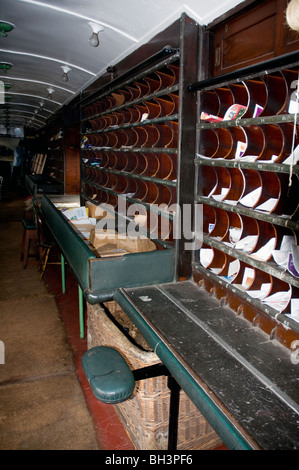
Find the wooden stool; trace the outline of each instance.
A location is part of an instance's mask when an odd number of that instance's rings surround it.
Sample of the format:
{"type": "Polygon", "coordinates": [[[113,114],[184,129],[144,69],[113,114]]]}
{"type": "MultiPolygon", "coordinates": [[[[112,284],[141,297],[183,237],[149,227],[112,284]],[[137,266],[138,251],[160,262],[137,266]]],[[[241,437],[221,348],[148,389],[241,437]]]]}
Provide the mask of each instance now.
{"type": "Polygon", "coordinates": [[[23,235],[21,251],[21,260],[23,260],[23,267],[26,268],[28,263],[28,258],[33,255],[30,255],[30,248],[31,242],[32,240],[37,241],[38,239],[38,234],[36,225],[34,221],[33,220],[29,220],[23,219],[22,221],[23,229],[24,227],[23,235]]]}
{"type": "Polygon", "coordinates": [[[126,361],[117,350],[107,346],[97,346],[85,352],[82,358],[82,366],[93,393],[98,400],[104,403],[115,404],[123,402],[130,398],[133,392],[135,385],[135,381],[142,380],[163,375],[168,376],[168,387],[170,391],[169,425],[168,434],[168,450],[172,451],[176,450],[179,412],[179,402],[180,386],[170,374],[167,368],[162,363],[131,371],[126,361]]]}

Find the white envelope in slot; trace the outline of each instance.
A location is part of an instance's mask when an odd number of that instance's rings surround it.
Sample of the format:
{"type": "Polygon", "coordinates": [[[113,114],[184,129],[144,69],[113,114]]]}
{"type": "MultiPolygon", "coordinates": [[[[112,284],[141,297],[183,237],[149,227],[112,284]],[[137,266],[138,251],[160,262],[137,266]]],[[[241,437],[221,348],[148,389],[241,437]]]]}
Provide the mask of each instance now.
{"type": "Polygon", "coordinates": [[[230,227],[229,230],[229,236],[230,242],[234,245],[239,241],[240,241],[241,236],[242,232],[242,229],[238,227],[230,227]]]}
{"type": "Polygon", "coordinates": [[[275,155],[273,154],[271,158],[271,160],[259,160],[258,163],[264,163],[275,162],[277,160],[278,156],[279,155],[275,155]]]}
{"type": "MultiPolygon", "coordinates": [[[[297,100],[290,100],[289,105],[288,111],[290,114],[294,114],[299,112],[299,104],[297,100]]],[[[297,93],[299,92],[294,92],[297,93]]]]}
{"type": "Polygon", "coordinates": [[[272,254],[273,258],[276,263],[277,264],[285,269],[287,269],[288,265],[289,252],[288,251],[274,250],[273,249],[272,254]]]}
{"type": "Polygon", "coordinates": [[[224,202],[231,205],[236,205],[238,202],[238,200],[233,200],[225,199],[225,200],[224,202]]]}
{"type": "Polygon", "coordinates": [[[290,164],[288,165],[296,164],[299,160],[299,145],[297,145],[293,151],[286,160],[283,161],[283,164],[290,164]]]}
{"type": "Polygon", "coordinates": [[[271,289],[271,284],[269,283],[265,283],[261,285],[261,289],[259,290],[248,290],[247,292],[250,297],[261,300],[265,299],[269,293],[271,289]]]}
{"type": "Polygon", "coordinates": [[[259,156],[257,155],[247,155],[243,157],[240,157],[240,160],[246,162],[253,162],[257,160],[259,156]]]}
{"type": "Polygon", "coordinates": [[[263,302],[279,312],[281,312],[286,308],[289,303],[291,298],[292,290],[290,289],[289,291],[285,291],[277,292],[263,299],[263,302]]]}
{"type": "Polygon", "coordinates": [[[245,289],[249,288],[251,284],[254,279],[254,270],[255,269],[246,267],[244,270],[243,278],[242,281],[242,285],[245,289]]]}
{"type": "Polygon", "coordinates": [[[215,274],[219,274],[222,269],[223,268],[210,268],[211,271],[215,274]]]}
{"type": "Polygon", "coordinates": [[[296,241],[294,236],[290,235],[284,235],[282,239],[281,248],[281,250],[287,251],[291,251],[291,249],[292,245],[296,245],[296,241]]]}
{"type": "Polygon", "coordinates": [[[221,188],[221,190],[220,194],[212,195],[212,198],[216,200],[221,200],[219,201],[223,200],[228,193],[229,192],[229,188],[221,188]]]}
{"type": "Polygon", "coordinates": [[[240,267],[240,262],[239,260],[235,260],[229,263],[227,276],[224,278],[230,282],[232,282],[234,277],[238,274],[240,267]]]}
{"type": "Polygon", "coordinates": [[[278,199],[276,198],[270,198],[262,204],[256,207],[255,209],[258,210],[268,212],[272,212],[275,207],[277,203],[278,199]]]}
{"type": "Polygon", "coordinates": [[[247,207],[253,207],[258,201],[261,195],[262,191],[262,187],[259,187],[249,193],[245,196],[240,199],[239,202],[243,205],[247,207]]]}
{"type": "Polygon", "coordinates": [[[207,248],[201,248],[200,251],[199,256],[200,254],[200,263],[205,267],[209,266],[213,259],[214,254],[213,249],[207,248]]]}
{"type": "Polygon", "coordinates": [[[296,244],[295,237],[290,235],[284,235],[282,239],[281,245],[279,250],[273,250],[272,253],[273,258],[276,263],[277,264],[285,269],[289,268],[288,267],[288,264],[289,254],[291,251],[291,247],[296,244]]]}
{"type": "Polygon", "coordinates": [[[241,250],[246,251],[244,252],[249,252],[253,250],[256,244],[258,239],[258,235],[250,235],[245,237],[238,242],[236,243],[235,248],[241,250]]]}
{"type": "Polygon", "coordinates": [[[252,257],[258,260],[265,261],[266,261],[271,257],[271,253],[275,247],[276,241],[277,240],[273,237],[261,248],[255,253],[251,254],[252,257]]]}
{"type": "Polygon", "coordinates": [[[297,299],[291,299],[291,314],[297,316],[299,320],[299,299],[295,298],[297,299]]]}

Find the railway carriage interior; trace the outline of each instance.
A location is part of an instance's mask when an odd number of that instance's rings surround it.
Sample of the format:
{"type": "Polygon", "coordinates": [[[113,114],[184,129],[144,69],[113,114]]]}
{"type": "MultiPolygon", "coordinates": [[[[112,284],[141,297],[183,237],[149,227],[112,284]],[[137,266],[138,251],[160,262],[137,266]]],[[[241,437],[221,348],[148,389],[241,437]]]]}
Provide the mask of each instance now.
{"type": "Polygon", "coordinates": [[[188,454],[191,462],[198,450],[299,450],[299,391],[298,386],[299,340],[299,122],[299,0],[156,1],[68,1],[2,0],[0,11],[0,216],[1,261],[0,328],[0,450],[100,450],[113,464],[124,463],[121,451],[128,451],[131,459],[138,459],[138,451],[167,452],[169,456],[188,454]]]}

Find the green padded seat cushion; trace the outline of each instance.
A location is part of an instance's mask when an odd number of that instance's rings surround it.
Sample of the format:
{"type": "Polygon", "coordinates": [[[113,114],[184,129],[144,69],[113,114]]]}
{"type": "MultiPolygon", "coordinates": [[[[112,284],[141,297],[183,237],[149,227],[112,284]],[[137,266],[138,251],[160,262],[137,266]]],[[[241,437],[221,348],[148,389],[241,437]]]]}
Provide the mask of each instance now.
{"type": "Polygon", "coordinates": [[[82,358],[82,365],[87,379],[96,398],[100,401],[106,403],[113,404],[122,402],[128,399],[132,395],[135,385],[135,380],[132,372],[124,359],[119,352],[112,348],[105,346],[97,346],[86,351],[82,358]]]}
{"type": "Polygon", "coordinates": [[[23,219],[22,222],[23,225],[26,230],[33,230],[37,228],[34,220],[29,220],[23,219]]]}

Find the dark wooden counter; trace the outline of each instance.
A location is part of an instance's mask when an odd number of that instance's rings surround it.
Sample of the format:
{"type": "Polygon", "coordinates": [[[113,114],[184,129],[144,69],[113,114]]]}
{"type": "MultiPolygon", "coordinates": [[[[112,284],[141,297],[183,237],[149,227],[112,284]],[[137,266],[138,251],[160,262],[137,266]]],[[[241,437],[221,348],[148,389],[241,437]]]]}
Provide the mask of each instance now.
{"type": "Polygon", "coordinates": [[[205,291],[192,282],[185,282],[126,289],[120,289],[115,298],[130,317],[190,398],[230,449],[264,449],[272,450],[299,449],[298,364],[293,364],[291,353],[276,341],[272,340],[261,331],[220,303],[205,291]]]}
{"type": "Polygon", "coordinates": [[[168,282],[172,281],[174,274],[174,253],[173,249],[165,249],[148,252],[143,252],[133,253],[119,257],[98,258],[84,242],[72,227],[68,221],[54,205],[50,198],[43,194],[41,201],[41,210],[43,217],[77,281],[82,290],[84,296],[87,301],[92,304],[111,299],[115,290],[120,287],[124,286],[128,287],[168,282]]]}

